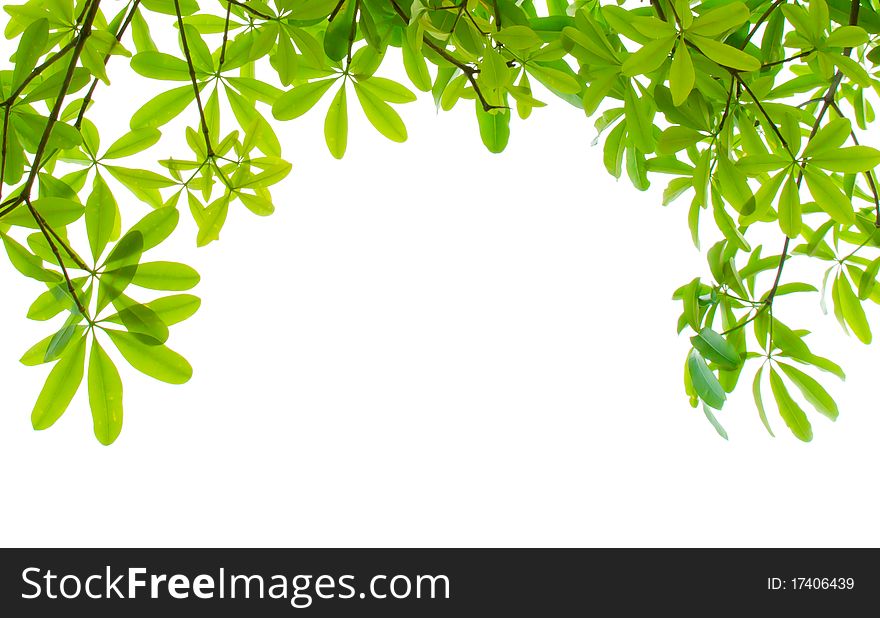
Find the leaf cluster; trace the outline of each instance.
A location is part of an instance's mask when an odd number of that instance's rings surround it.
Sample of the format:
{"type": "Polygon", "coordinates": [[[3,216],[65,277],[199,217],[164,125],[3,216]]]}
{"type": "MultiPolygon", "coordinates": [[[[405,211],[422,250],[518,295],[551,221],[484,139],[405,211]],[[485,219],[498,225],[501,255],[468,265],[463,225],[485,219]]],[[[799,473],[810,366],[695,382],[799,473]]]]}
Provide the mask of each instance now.
{"type": "Polygon", "coordinates": [[[271,190],[292,171],[273,127],[320,114],[327,150],[338,159],[347,153],[350,114],[362,114],[383,138],[402,143],[409,135],[399,107],[414,102],[420,90],[441,110],[471,105],[475,129],[489,152],[501,153],[510,142],[512,125],[527,120],[553,97],[595,119],[607,172],[642,191],[664,178],[663,203],[687,202],[687,223],[697,248],[709,237],[705,270],[673,293],[682,310],[677,329],[691,336],[684,371],[684,392],[726,439],[717,415],[748,365],[753,366],[752,391],[760,420],[771,434],[765,382],[784,424],[802,441],[813,437],[805,406],[833,420],[838,406],[813,372],[845,377],[838,364],[811,351],[804,330],[788,324],[776,301],[785,297],[829,305],[842,328],[866,344],[873,338],[867,303],[880,303],[880,209],[875,172],[880,152],[864,139],[874,122],[880,21],[874,0],[651,0],[650,4],[593,0],[265,0],[31,0],[6,6],[6,39],[16,42],[10,69],[0,71],[0,236],[12,267],[42,288],[27,314],[32,320],[57,321],[56,329],[22,356],[25,365],[54,364],[32,413],[33,427],[44,430],[58,420],[86,380],[96,437],[105,445],[114,442],[122,427],[122,383],[116,364],[121,361],[162,382],[183,383],[192,375],[190,364],[168,346],[169,328],[195,314],[200,299],[188,293],[200,278],[190,266],[146,257],[175,231],[182,209],[196,222],[199,247],[216,241],[234,208],[265,217],[276,209],[271,190]],[[129,70],[156,85],[156,94],[136,108],[124,135],[108,136],[90,112],[93,98],[112,86],[111,76],[129,70]],[[187,152],[168,154],[162,138],[176,118],[184,118],[187,152]],[[789,280],[785,265],[795,259],[825,267],[817,281],[789,280]],[[401,59],[407,84],[382,75],[388,58],[401,59]],[[152,36],[161,29],[174,33],[177,47],[159,49],[152,36]],[[780,250],[766,252],[758,240],[773,232],[780,237],[780,250]],[[141,214],[119,206],[140,203],[141,214]]]}

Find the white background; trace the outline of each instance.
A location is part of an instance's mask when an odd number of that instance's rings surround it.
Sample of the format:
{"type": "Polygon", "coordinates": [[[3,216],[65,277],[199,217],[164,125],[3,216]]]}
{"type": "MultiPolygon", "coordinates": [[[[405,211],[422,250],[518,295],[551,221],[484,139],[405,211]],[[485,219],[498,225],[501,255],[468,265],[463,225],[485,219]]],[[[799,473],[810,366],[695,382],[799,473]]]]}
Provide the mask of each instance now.
{"type": "MultiPolygon", "coordinates": [[[[764,432],[750,397],[751,367],[719,417],[731,436],[725,443],[682,393],[682,368],[689,343],[674,332],[679,306],[669,299],[673,289],[706,270],[685,226],[687,198],[661,209],[662,178],[644,195],[605,174],[591,124],[582,112],[555,100],[526,123],[516,121],[509,149],[496,157],[481,146],[471,104],[437,116],[429,96],[416,103],[400,108],[411,135],[406,145],[388,143],[365,122],[352,95],[350,147],[343,162],[332,160],[322,142],[323,111],[330,97],[304,118],[278,127],[293,172],[275,191],[278,213],[266,220],[235,208],[218,242],[197,251],[189,213],[159,257],[187,262],[201,271],[203,307],[193,320],[173,328],[169,345],[190,359],[197,373],[189,384],[175,388],[125,369],[125,426],[119,441],[107,449],[94,440],[84,387],[62,419],[47,432],[32,431],[29,414],[48,368],[21,367],[18,357],[54,326],[23,318],[41,286],[20,276],[2,260],[0,319],[5,326],[0,364],[0,545],[24,546],[878,546],[877,349],[861,346],[812,305],[779,304],[788,324],[816,329],[810,345],[845,365],[847,383],[821,375],[842,406],[836,425],[812,412],[815,440],[806,446],[792,437],[770,404],[775,440],[764,432]]],[[[151,94],[126,77],[125,61],[113,60],[117,98],[100,88],[95,111],[106,145],[125,131],[130,114],[151,94]]],[[[147,210],[132,197],[121,203],[128,226],[147,210]]],[[[174,139],[157,146],[155,157],[186,156],[174,139]]],[[[395,77],[395,64],[380,73],[395,77]]]]}

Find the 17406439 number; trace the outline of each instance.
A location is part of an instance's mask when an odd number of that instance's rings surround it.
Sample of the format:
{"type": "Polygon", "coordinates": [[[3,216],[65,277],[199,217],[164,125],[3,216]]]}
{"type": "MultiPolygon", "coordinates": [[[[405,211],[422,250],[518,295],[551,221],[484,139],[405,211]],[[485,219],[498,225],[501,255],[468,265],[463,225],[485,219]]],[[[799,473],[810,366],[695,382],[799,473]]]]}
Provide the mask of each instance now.
{"type": "Polygon", "coordinates": [[[768,578],[768,589],[775,590],[852,590],[855,586],[855,580],[851,577],[793,577],[786,579],[776,577],[768,578]]]}

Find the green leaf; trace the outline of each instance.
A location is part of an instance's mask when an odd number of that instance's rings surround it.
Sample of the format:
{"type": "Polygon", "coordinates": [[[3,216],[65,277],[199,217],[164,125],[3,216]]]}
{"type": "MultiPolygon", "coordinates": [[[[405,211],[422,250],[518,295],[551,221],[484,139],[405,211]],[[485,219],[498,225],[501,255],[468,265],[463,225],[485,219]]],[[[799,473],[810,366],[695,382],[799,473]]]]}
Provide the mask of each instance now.
{"type": "Polygon", "coordinates": [[[161,381],[173,384],[182,384],[188,381],[192,375],[192,366],[180,355],[163,345],[152,345],[154,341],[150,338],[136,334],[112,330],[106,330],[106,332],[126,361],[133,367],[144,374],[161,381]]]}
{"type": "Polygon", "coordinates": [[[710,407],[704,403],[702,408],[705,415],[716,431],[723,439],[728,440],[728,435],[726,431],[717,419],[713,413],[710,407]]]}
{"type": "Polygon", "coordinates": [[[807,374],[793,366],[782,362],[777,362],[778,366],[799,390],[806,400],[819,412],[832,420],[836,420],[839,413],[837,404],[826,390],[813,378],[807,374]]]}
{"type": "Polygon", "coordinates": [[[845,148],[839,148],[832,151],[825,151],[812,157],[809,162],[828,171],[850,173],[867,172],[880,164],[880,151],[868,146],[858,145],[845,148]]]}
{"type": "Polygon", "coordinates": [[[105,269],[109,270],[137,264],[143,252],[144,243],[142,234],[136,230],[129,230],[116,244],[114,248],[108,256],[103,265],[105,269]]]}
{"type": "Polygon", "coordinates": [[[96,263],[105,249],[118,225],[119,212],[117,204],[109,188],[101,175],[96,174],[93,184],[92,191],[88,198],[85,210],[85,214],[87,233],[92,256],[96,263]]]}
{"type": "Polygon", "coordinates": [[[132,279],[132,283],[141,287],[155,290],[182,291],[191,289],[199,283],[200,278],[197,272],[187,265],[175,262],[159,261],[139,264],[136,273],[132,279]]]}
{"type": "Polygon", "coordinates": [[[325,34],[323,43],[324,51],[329,58],[336,61],[342,60],[348,52],[350,43],[349,38],[352,31],[352,24],[355,17],[355,13],[358,3],[356,0],[346,0],[344,4],[328,27],[325,34]]]}
{"type": "Polygon", "coordinates": [[[813,436],[811,425],[804,412],[792,398],[778,373],[771,366],[770,377],[770,385],[781,416],[794,435],[799,439],[805,442],[811,441],[813,436]]]}
{"type": "Polygon", "coordinates": [[[36,66],[38,60],[45,50],[49,37],[49,23],[47,19],[41,18],[30,23],[21,35],[18,48],[14,56],[14,69],[11,84],[20,85],[36,66]]]}
{"type": "Polygon", "coordinates": [[[641,48],[626,59],[621,66],[622,74],[628,77],[633,77],[637,75],[650,73],[658,69],[667,59],[676,41],[676,37],[670,37],[650,41],[641,48]]]}
{"type": "Polygon", "coordinates": [[[490,112],[485,111],[481,103],[477,100],[476,107],[476,111],[481,139],[483,143],[489,151],[496,154],[502,152],[506,147],[509,141],[510,135],[510,114],[509,110],[494,110],[490,112]]]}
{"type": "Polygon", "coordinates": [[[145,77],[160,80],[183,81],[190,81],[189,68],[186,61],[171,55],[154,51],[145,51],[134,55],[131,61],[132,70],[145,77]]]}
{"type": "MultiPolygon", "coordinates": [[[[55,284],[50,284],[49,289],[38,297],[32,304],[26,314],[29,319],[37,321],[46,321],[66,310],[76,311],[75,304],[68,290],[66,280],[55,284]]],[[[72,280],[74,287],[80,294],[87,279],[85,276],[72,280]]]]}
{"type": "Polygon", "coordinates": [[[261,172],[251,176],[245,181],[240,184],[240,187],[261,188],[266,187],[281,181],[288,175],[291,170],[291,164],[288,162],[276,157],[264,157],[251,160],[252,165],[258,166],[262,168],[261,172]]]}
{"type": "Polygon", "coordinates": [[[214,63],[209,49],[207,45],[196,28],[188,24],[184,24],[184,29],[180,36],[185,35],[194,67],[197,71],[205,73],[210,73],[214,71],[214,63]]]}
{"type": "Polygon", "coordinates": [[[828,58],[840,71],[845,76],[855,84],[864,88],[869,88],[871,85],[871,78],[865,68],[860,64],[851,58],[837,53],[831,54],[823,53],[822,55],[828,58]]]}
{"type": "Polygon", "coordinates": [[[670,68],[669,79],[670,89],[672,96],[673,104],[680,107],[687,99],[695,84],[695,73],[691,56],[685,44],[682,42],[677,45],[670,68]]]}
{"type": "Polygon", "coordinates": [[[119,312],[102,320],[102,322],[109,322],[124,325],[127,331],[150,337],[157,343],[165,343],[169,336],[168,326],[155,311],[146,305],[138,303],[123,295],[116,301],[116,305],[122,307],[119,312]]]}
{"type": "Polygon", "coordinates": [[[868,42],[869,37],[866,31],[861,27],[849,25],[845,25],[834,29],[825,41],[826,46],[833,47],[857,47],[868,42]]]}
{"type": "Polygon", "coordinates": [[[148,303],[147,305],[161,320],[165,325],[170,326],[179,323],[187,319],[196,313],[200,306],[201,302],[199,298],[195,296],[187,294],[179,294],[159,298],[148,303]]]}
{"type": "Polygon", "coordinates": [[[695,278],[682,289],[683,314],[686,322],[694,331],[700,331],[700,313],[698,299],[700,284],[700,278],[695,278]]]}
{"type": "Polygon", "coordinates": [[[201,247],[219,239],[219,235],[222,228],[225,223],[228,213],[229,201],[228,197],[224,196],[216,200],[203,210],[197,222],[199,229],[197,237],[197,246],[201,247]]]}
{"type": "Polygon", "coordinates": [[[689,33],[686,37],[697,46],[707,57],[720,65],[741,71],[751,72],[761,69],[761,62],[755,57],[732,46],[701,36],[689,33]]]}
{"type": "Polygon", "coordinates": [[[179,220],[179,213],[175,207],[171,206],[167,206],[153,211],[149,213],[145,216],[129,230],[129,234],[139,234],[142,240],[141,247],[141,251],[144,252],[158,245],[166,239],[173,232],[177,225],[179,220]]]}
{"type": "Polygon", "coordinates": [[[761,381],[763,370],[763,364],[756,373],[753,382],[752,389],[754,401],[759,414],[759,418],[771,437],[775,437],[768,421],[761,393],[761,381]]]}
{"type": "Polygon", "coordinates": [[[160,139],[161,135],[160,131],[151,127],[136,129],[124,135],[111,145],[102,158],[105,159],[113,159],[126,157],[141,152],[154,145],[160,139]]]}
{"type": "Polygon", "coordinates": [[[187,16],[191,15],[199,10],[198,0],[140,0],[144,7],[151,11],[173,16],[177,14],[178,7],[182,16],[187,16]]]}
{"type": "Polygon", "coordinates": [[[736,163],[735,167],[742,172],[750,176],[760,176],[761,174],[778,170],[791,165],[791,159],[785,156],[774,154],[758,154],[742,156],[736,163]]]}
{"type": "Polygon", "coordinates": [[[10,261],[15,268],[24,276],[43,282],[48,282],[53,283],[58,281],[62,278],[59,273],[45,269],[42,260],[31,253],[21,245],[7,235],[2,234],[2,240],[10,261]]]}
{"type": "Polygon", "coordinates": [[[865,300],[869,298],[877,282],[876,279],[879,272],[880,274],[880,257],[871,262],[861,276],[858,285],[858,296],[860,300],[865,300]]]}
{"type": "Polygon", "coordinates": [[[405,36],[402,41],[402,52],[404,67],[408,77],[415,87],[424,92],[430,91],[432,86],[432,80],[425,60],[423,55],[415,50],[410,36],[405,36]]]}
{"type": "MultiPolygon", "coordinates": [[[[324,135],[327,146],[331,154],[337,159],[342,159],[347,148],[348,128],[348,118],[346,89],[343,85],[335,95],[328,109],[324,125],[324,135]]],[[[377,78],[373,78],[364,84],[371,82],[377,78]]]]}
{"type": "Polygon", "coordinates": [[[701,354],[697,350],[693,350],[689,353],[687,364],[690,377],[695,391],[703,402],[714,409],[721,409],[726,399],[726,395],[720,383],[715,375],[709,368],[701,354]]]}
{"type": "Polygon", "coordinates": [[[872,340],[872,335],[869,323],[863,307],[860,301],[854,292],[846,276],[841,272],[837,279],[837,288],[840,304],[840,310],[846,322],[856,336],[862,343],[870,344],[872,340]]]}
{"type": "Polygon", "coordinates": [[[34,406],[31,417],[33,427],[37,430],[43,430],[52,426],[66,410],[78,389],[83,377],[85,360],[85,339],[84,336],[65,351],[58,362],[50,372],[34,406]]]}
{"type": "Polygon", "coordinates": [[[104,266],[104,271],[99,280],[97,311],[99,312],[122,294],[130,283],[136,272],[138,263],[143,251],[143,238],[141,234],[135,231],[129,231],[118,242],[105,261],[104,266]]]}
{"type": "Polygon", "coordinates": [[[33,346],[21,357],[20,361],[23,365],[30,366],[36,366],[42,364],[57,361],[72,341],[77,341],[84,336],[86,330],[85,326],[76,325],[71,328],[63,327],[59,333],[53,333],[33,346]],[[64,333],[63,341],[58,334],[63,331],[64,333]]]}
{"type": "Polygon", "coordinates": [[[704,327],[697,335],[692,337],[691,341],[694,347],[707,359],[726,369],[733,369],[740,365],[742,360],[734,347],[722,336],[709,327],[704,327]]]}
{"type": "MultiPolygon", "coordinates": [[[[258,216],[268,216],[274,213],[275,209],[274,205],[271,200],[258,194],[251,194],[243,192],[238,192],[237,196],[245,207],[258,216]]],[[[265,189],[263,193],[268,193],[265,189]]]]}
{"type": "Polygon", "coordinates": [[[783,185],[779,200],[779,222],[781,230],[790,238],[795,238],[799,237],[802,221],[802,213],[798,187],[792,176],[790,174],[783,185]]]}
{"type": "Polygon", "coordinates": [[[290,2],[288,7],[290,14],[294,19],[309,22],[326,18],[334,9],[338,5],[338,0],[300,0],[297,2],[290,2]]]}
{"type": "Polygon", "coordinates": [[[749,19],[750,13],[748,6],[742,2],[733,1],[704,12],[692,22],[687,31],[699,35],[710,37],[719,36],[730,30],[737,28],[749,19]]]}
{"type": "Polygon", "coordinates": [[[503,28],[492,35],[494,39],[502,44],[515,50],[527,50],[531,48],[541,46],[542,40],[532,29],[527,26],[521,25],[511,25],[503,28]]]}
{"type": "Polygon", "coordinates": [[[651,104],[644,99],[639,98],[634,88],[631,84],[624,88],[624,106],[626,118],[628,135],[635,146],[644,153],[648,153],[654,150],[653,123],[646,106],[651,104]]]}
{"type": "Polygon", "coordinates": [[[386,103],[362,87],[359,83],[355,82],[354,86],[357,97],[366,116],[375,129],[387,138],[396,142],[404,142],[407,138],[406,127],[398,114],[386,103]]]}
{"type": "Polygon", "coordinates": [[[195,100],[195,94],[191,85],[178,87],[159,94],[140,107],[133,115],[130,121],[130,129],[135,130],[146,128],[156,128],[162,126],[178,116],[195,100]]]}
{"type": "Polygon", "coordinates": [[[809,190],[819,207],[839,223],[849,226],[855,224],[855,214],[851,203],[843,192],[825,173],[808,164],[805,170],[805,177],[809,190]]]}
{"type": "Polygon", "coordinates": [[[818,154],[822,154],[835,151],[842,146],[850,136],[852,130],[850,120],[844,117],[840,117],[832,120],[818,130],[813,137],[808,143],[803,152],[803,157],[809,157],[818,154]]]}
{"type": "Polygon", "coordinates": [[[177,184],[177,182],[158,173],[148,170],[128,168],[119,166],[106,165],[105,168],[113,177],[128,188],[151,189],[159,189],[169,187],[177,184]]]}
{"type": "Polygon", "coordinates": [[[259,80],[251,78],[239,77],[225,77],[226,83],[233,87],[244,97],[252,101],[261,101],[272,106],[284,92],[280,89],[259,80]]]}
{"type": "Polygon", "coordinates": [[[281,95],[272,106],[272,112],[274,117],[279,120],[291,120],[304,114],[312,108],[321,98],[335,81],[335,79],[325,79],[304,84],[297,86],[281,95]]]}
{"type": "Polygon", "coordinates": [[[118,372],[113,362],[95,339],[91,348],[88,373],[88,392],[93,421],[94,433],[99,442],[105,445],[111,445],[121,433],[123,418],[122,395],[122,383],[118,372]]]}
{"type": "Polygon", "coordinates": [[[537,64],[533,62],[526,65],[526,70],[539,81],[550,89],[559,93],[577,95],[582,91],[581,85],[575,77],[561,70],[537,64]]]}
{"type": "MultiPolygon", "coordinates": [[[[71,199],[59,197],[43,197],[32,201],[32,206],[39,213],[49,226],[55,229],[62,228],[78,220],[83,216],[84,210],[83,205],[71,199]]],[[[41,228],[26,205],[22,204],[1,219],[0,223],[35,229],[41,228]]]]}
{"type": "Polygon", "coordinates": [[[362,88],[386,102],[396,104],[403,104],[416,101],[416,96],[406,87],[392,80],[379,77],[373,76],[358,82],[362,88]]]}
{"type": "Polygon", "coordinates": [[[694,145],[706,137],[705,135],[693,129],[679,125],[675,125],[667,128],[661,133],[656,145],[657,153],[663,155],[673,154],[694,145]]]}

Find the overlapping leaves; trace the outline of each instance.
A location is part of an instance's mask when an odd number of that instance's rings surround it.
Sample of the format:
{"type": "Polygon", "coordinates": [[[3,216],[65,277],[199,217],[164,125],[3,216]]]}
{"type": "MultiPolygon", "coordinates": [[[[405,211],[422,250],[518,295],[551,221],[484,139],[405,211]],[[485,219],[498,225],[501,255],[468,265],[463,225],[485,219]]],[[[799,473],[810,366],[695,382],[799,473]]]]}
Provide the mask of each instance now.
{"type": "Polygon", "coordinates": [[[513,138],[510,129],[557,97],[595,118],[607,171],[643,190],[665,175],[664,205],[688,199],[687,220],[695,245],[711,238],[705,270],[673,294],[682,307],[678,331],[691,331],[683,384],[690,401],[726,439],[719,413],[748,365],[759,419],[772,435],[765,399],[772,398],[785,425],[801,440],[812,439],[812,410],[833,420],[838,408],[815,372],[844,377],[839,365],[813,352],[778,302],[782,297],[819,303],[862,343],[872,341],[870,301],[879,302],[880,203],[874,170],[880,158],[866,130],[874,123],[880,19],[872,4],[860,0],[602,2],[598,0],[258,0],[247,1],[139,0],[120,6],[94,0],[33,0],[7,7],[6,37],[16,41],[10,70],[0,71],[2,144],[0,236],[14,270],[40,283],[41,292],[27,313],[32,320],[57,321],[58,329],[24,354],[25,364],[55,363],[32,414],[35,428],[47,428],[59,418],[86,380],[95,433],[103,444],[118,437],[122,421],[122,382],[114,357],[166,383],[187,381],[192,368],[166,345],[170,327],[194,314],[200,301],[187,293],[199,278],[189,266],[144,256],[173,233],[183,206],[198,226],[197,245],[211,244],[240,209],[265,217],[277,208],[270,189],[291,173],[272,122],[318,117],[330,155],[341,159],[347,151],[351,114],[362,114],[381,136],[399,143],[409,137],[399,106],[416,101],[415,91],[429,93],[438,109],[450,110],[464,100],[473,106],[474,129],[489,152],[502,152],[513,138]],[[133,109],[129,132],[102,143],[101,119],[90,114],[92,98],[127,69],[156,86],[154,94],[133,109]],[[814,281],[788,280],[785,265],[794,259],[825,266],[814,281]],[[162,135],[184,118],[187,152],[166,153],[162,135]],[[152,36],[161,28],[173,33],[178,45],[159,47],[152,36]],[[390,79],[383,66],[399,61],[409,84],[390,79]],[[782,248],[770,252],[757,242],[773,230],[782,248]],[[129,213],[132,196],[151,212],[129,213]],[[157,291],[174,293],[143,301],[132,298],[157,291]]]}

